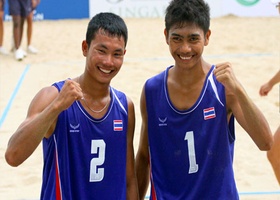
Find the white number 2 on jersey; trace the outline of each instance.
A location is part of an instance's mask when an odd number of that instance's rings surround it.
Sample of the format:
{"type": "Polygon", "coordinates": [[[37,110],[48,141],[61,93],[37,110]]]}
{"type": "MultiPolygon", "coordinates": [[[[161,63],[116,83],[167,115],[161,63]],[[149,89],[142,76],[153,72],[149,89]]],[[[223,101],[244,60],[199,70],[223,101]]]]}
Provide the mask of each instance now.
{"type": "Polygon", "coordinates": [[[104,141],[105,140],[92,140],[91,143],[91,154],[97,154],[97,157],[93,158],[92,159],[90,163],[90,182],[97,182],[102,181],[102,180],[104,177],[104,168],[99,167],[104,163],[105,159],[105,151],[106,145],[104,141]]]}
{"type": "Polygon", "coordinates": [[[186,132],[185,139],[185,141],[186,139],[188,143],[189,165],[190,163],[189,170],[189,174],[194,173],[196,173],[198,170],[198,164],[196,162],[196,157],[194,143],[194,135],[193,131],[188,131],[190,132],[186,132]]]}

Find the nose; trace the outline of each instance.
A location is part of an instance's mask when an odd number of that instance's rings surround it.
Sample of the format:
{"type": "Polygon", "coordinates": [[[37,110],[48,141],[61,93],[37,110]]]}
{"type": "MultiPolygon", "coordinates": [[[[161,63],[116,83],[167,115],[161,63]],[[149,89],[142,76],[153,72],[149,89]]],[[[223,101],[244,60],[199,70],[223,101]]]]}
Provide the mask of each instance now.
{"type": "Polygon", "coordinates": [[[181,47],[181,51],[184,53],[192,51],[191,50],[191,45],[187,42],[183,42],[181,47]]]}
{"type": "Polygon", "coordinates": [[[113,66],[114,64],[114,57],[111,55],[106,55],[104,58],[103,63],[107,66],[113,66]]]}

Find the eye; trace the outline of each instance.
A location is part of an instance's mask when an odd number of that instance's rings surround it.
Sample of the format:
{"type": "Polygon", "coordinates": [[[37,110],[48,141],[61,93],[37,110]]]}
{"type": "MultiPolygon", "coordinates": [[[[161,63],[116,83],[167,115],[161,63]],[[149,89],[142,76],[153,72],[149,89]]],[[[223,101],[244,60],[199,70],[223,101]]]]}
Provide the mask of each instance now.
{"type": "Polygon", "coordinates": [[[192,42],[195,42],[199,40],[199,37],[195,36],[193,36],[188,39],[192,42]]]}
{"type": "Polygon", "coordinates": [[[181,37],[175,36],[171,38],[174,42],[180,42],[182,40],[181,37]]]}
{"type": "Polygon", "coordinates": [[[114,56],[118,58],[123,57],[123,53],[115,53],[114,56]]]}
{"type": "Polygon", "coordinates": [[[104,52],[105,54],[105,50],[101,49],[97,49],[98,52],[103,54],[104,52]]]}

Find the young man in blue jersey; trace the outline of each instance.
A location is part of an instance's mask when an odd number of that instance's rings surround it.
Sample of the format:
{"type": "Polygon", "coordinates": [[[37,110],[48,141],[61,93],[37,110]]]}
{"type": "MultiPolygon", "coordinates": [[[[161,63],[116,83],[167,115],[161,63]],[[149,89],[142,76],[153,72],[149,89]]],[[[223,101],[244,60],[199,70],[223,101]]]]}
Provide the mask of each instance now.
{"type": "Polygon", "coordinates": [[[204,0],[172,0],[166,10],[164,35],[175,63],[159,74],[147,80],[143,88],[141,99],[141,109],[142,121],[140,143],[136,158],[136,168],[140,199],[144,199],[150,179],[151,186],[150,200],[167,200],[174,199],[178,200],[209,199],[221,200],[230,199],[239,199],[234,178],[233,167],[233,157],[235,136],[234,131],[234,117],[251,137],[260,150],[270,150],[273,141],[270,129],[264,116],[248,96],[234,74],[230,63],[226,62],[213,65],[204,60],[202,56],[204,47],[208,45],[211,33],[210,28],[210,8],[204,0]]]}
{"type": "Polygon", "coordinates": [[[104,200],[108,199],[133,200],[138,199],[138,191],[135,171],[133,142],[135,122],[134,106],[132,101],[123,93],[111,87],[110,82],[117,74],[121,68],[125,54],[128,34],[125,22],[117,15],[110,13],[100,13],[93,17],[89,23],[85,39],[82,43],[82,52],[85,57],[85,71],[79,76],[72,79],[67,79],[56,83],[39,91],[30,104],[27,117],[12,136],[9,141],[5,156],[7,162],[12,166],[17,166],[24,162],[35,150],[42,140],[43,144],[44,164],[43,173],[43,181],[40,199],[53,200],[66,199],[79,199],[104,200]]]}

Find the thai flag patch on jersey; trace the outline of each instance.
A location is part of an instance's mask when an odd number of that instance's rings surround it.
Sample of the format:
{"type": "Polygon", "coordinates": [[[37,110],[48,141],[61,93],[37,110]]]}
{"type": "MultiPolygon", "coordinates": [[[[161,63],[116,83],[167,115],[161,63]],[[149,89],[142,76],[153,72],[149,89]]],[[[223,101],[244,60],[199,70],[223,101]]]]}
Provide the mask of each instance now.
{"type": "Polygon", "coordinates": [[[113,123],[114,131],[122,131],[123,129],[123,121],[121,120],[114,120],[113,123]]]}
{"type": "Polygon", "coordinates": [[[211,108],[207,108],[203,110],[204,116],[204,120],[206,120],[211,119],[216,117],[215,110],[215,108],[213,107],[209,107],[211,108]]]}

